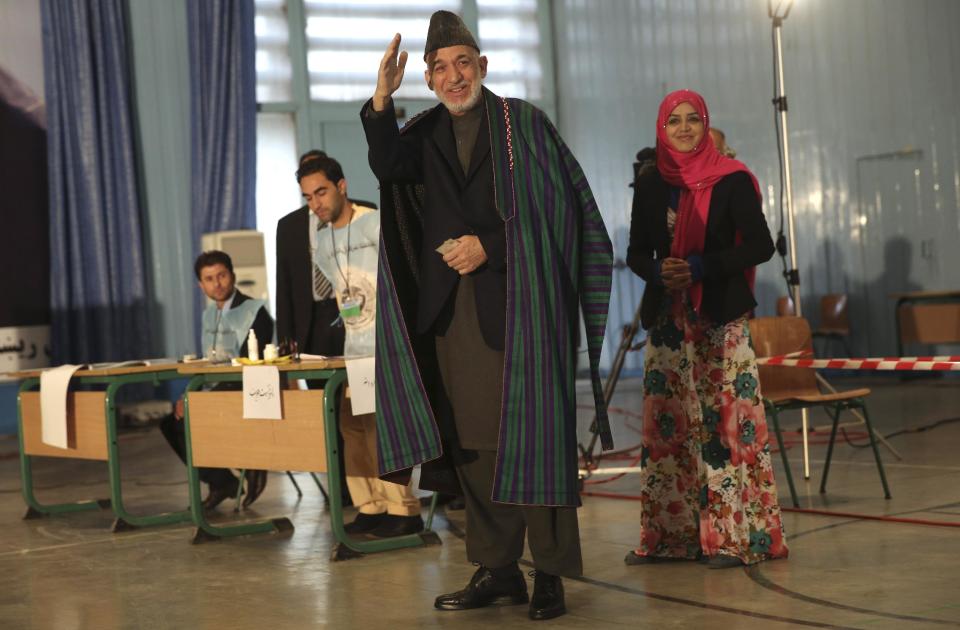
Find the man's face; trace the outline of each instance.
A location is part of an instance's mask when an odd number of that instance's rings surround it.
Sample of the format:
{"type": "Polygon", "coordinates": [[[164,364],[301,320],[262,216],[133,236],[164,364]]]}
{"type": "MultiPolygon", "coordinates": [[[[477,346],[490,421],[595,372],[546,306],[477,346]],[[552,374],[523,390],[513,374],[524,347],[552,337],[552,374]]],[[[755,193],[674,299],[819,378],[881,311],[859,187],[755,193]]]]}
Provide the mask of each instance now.
{"type": "Polygon", "coordinates": [[[428,66],[425,72],[425,77],[428,87],[433,90],[439,99],[453,115],[459,115],[473,108],[480,101],[482,82],[487,72],[487,58],[480,55],[474,48],[464,45],[459,45],[439,49],[427,57],[428,66]]]}
{"type": "Polygon", "coordinates": [[[342,179],[336,183],[331,182],[323,172],[318,172],[303,177],[300,182],[301,189],[303,197],[311,211],[315,213],[320,220],[325,223],[335,223],[341,216],[346,205],[346,180],[342,179]]]}
{"type": "Polygon", "coordinates": [[[206,296],[210,299],[219,302],[224,302],[231,296],[234,290],[235,278],[234,274],[224,265],[220,263],[202,267],[200,271],[200,278],[198,284],[206,296]]]}

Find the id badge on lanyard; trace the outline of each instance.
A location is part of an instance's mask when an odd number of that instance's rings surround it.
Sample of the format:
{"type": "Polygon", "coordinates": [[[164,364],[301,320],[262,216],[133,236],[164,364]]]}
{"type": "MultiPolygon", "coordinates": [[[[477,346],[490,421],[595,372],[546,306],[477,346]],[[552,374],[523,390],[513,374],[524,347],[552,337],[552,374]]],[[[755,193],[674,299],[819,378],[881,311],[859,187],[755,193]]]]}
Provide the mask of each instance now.
{"type": "Polygon", "coordinates": [[[341,298],[340,309],[341,316],[344,320],[348,320],[359,317],[362,311],[363,301],[362,296],[356,295],[351,295],[345,291],[341,298]]]}

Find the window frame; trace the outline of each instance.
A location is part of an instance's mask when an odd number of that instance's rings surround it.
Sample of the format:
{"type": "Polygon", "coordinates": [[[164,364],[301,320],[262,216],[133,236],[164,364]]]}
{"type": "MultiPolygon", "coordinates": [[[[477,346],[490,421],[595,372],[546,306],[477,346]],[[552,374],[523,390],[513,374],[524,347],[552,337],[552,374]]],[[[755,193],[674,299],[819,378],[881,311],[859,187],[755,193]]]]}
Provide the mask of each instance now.
{"type": "MultiPolygon", "coordinates": [[[[291,65],[291,85],[292,101],[257,102],[258,112],[273,113],[293,113],[298,151],[302,152],[314,145],[314,130],[324,122],[344,122],[356,120],[363,101],[315,101],[310,98],[309,72],[307,62],[306,13],[303,0],[285,0],[284,6],[289,32],[288,49],[291,65]]],[[[530,100],[533,104],[542,109],[555,121],[557,117],[556,78],[554,67],[554,36],[552,8],[549,0],[536,0],[537,21],[540,41],[539,56],[542,72],[542,98],[530,100]]],[[[396,99],[396,106],[404,110],[407,118],[437,105],[436,99],[396,99]]],[[[462,0],[461,16],[473,33],[479,32],[479,17],[477,0],[462,0]]],[[[408,62],[406,80],[419,80],[421,68],[416,68],[419,57],[412,53],[408,62]]]]}

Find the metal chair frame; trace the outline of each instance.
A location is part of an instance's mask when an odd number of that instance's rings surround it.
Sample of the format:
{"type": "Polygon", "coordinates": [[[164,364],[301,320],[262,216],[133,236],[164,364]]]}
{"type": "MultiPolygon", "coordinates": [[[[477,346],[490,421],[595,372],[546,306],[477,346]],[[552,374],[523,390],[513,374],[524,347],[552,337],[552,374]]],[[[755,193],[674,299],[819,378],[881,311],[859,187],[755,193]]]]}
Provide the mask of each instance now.
{"type": "MultiPolygon", "coordinates": [[[[774,429],[794,507],[800,507],[780,426],[779,414],[784,411],[823,407],[832,421],[831,433],[819,493],[825,493],[828,475],[841,413],[845,410],[861,412],[867,431],[886,499],[890,499],[891,495],[865,400],[871,391],[867,388],[826,394],[820,393],[814,369],[809,368],[774,366],[759,366],[760,385],[766,411],[773,422],[774,429]]],[[[751,337],[758,356],[775,356],[801,352],[813,354],[812,337],[809,324],[803,317],[760,317],[750,321],[751,337]]]]}

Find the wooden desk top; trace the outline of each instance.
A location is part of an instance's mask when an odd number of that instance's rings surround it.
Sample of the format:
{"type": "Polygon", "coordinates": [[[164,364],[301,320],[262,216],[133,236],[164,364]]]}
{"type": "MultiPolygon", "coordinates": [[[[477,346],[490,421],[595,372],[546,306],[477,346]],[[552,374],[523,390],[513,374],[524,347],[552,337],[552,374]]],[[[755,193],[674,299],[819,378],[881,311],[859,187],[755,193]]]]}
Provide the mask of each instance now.
{"type": "MultiPolygon", "coordinates": [[[[162,364],[125,366],[98,368],[96,369],[81,369],[74,373],[74,377],[95,377],[120,376],[133,374],[148,373],[171,371],[175,371],[182,365],[177,363],[164,363],[162,364]]],[[[44,368],[5,373],[4,376],[17,379],[39,378],[42,372],[49,368],[44,368]]]]}
{"type": "MultiPolygon", "coordinates": [[[[326,360],[314,360],[281,364],[276,366],[282,372],[314,370],[341,369],[345,368],[345,361],[341,358],[334,358],[326,360]]],[[[180,374],[188,375],[207,374],[238,373],[242,371],[243,366],[221,365],[211,365],[205,362],[183,364],[179,365],[178,370],[180,374]]]]}

